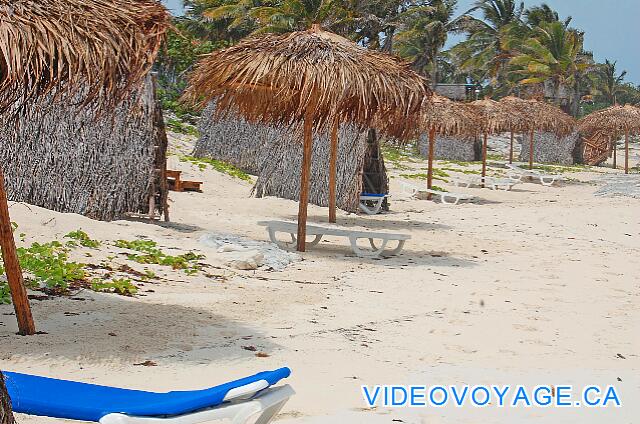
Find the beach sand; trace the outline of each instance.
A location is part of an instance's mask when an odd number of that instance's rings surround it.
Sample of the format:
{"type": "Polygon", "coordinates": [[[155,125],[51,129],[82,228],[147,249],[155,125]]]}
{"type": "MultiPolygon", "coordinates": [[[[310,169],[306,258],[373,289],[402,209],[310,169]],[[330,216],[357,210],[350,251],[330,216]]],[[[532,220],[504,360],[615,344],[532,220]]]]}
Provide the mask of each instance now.
{"type": "MultiPolygon", "coordinates": [[[[171,224],[125,221],[106,223],[23,204],[11,204],[10,214],[26,237],[19,245],[52,240],[79,228],[104,244],[99,250],[79,249],[75,260],[94,263],[104,259],[142,270],[144,266],[130,262],[109,241],[148,237],[173,254],[197,251],[207,256],[208,271],[192,276],[160,266],[149,266],[162,280],[146,283],[136,298],[83,291],[72,296],[31,302],[38,329],[47,334],[19,337],[11,305],[0,305],[0,365],[2,369],[123,387],[161,391],[203,388],[266,369],[289,366],[293,372],[289,382],[297,392],[277,419],[283,423],[454,423],[587,422],[632,423],[640,414],[637,400],[640,394],[640,199],[625,197],[600,197],[593,195],[615,171],[596,168],[566,175],[571,179],[553,188],[525,182],[510,192],[460,188],[481,198],[477,203],[451,206],[401,196],[399,171],[393,171],[391,212],[375,216],[338,213],[338,225],[412,234],[401,256],[377,260],[355,258],[344,239],[328,238],[281,272],[235,270],[224,268],[220,253],[198,241],[204,234],[230,234],[267,242],[267,232],[255,223],[262,220],[296,220],[297,202],[273,198],[251,199],[251,183],[173,160],[172,164],[204,183],[204,193],[171,193],[171,224]],[[366,409],[360,385],[389,384],[506,384],[615,384],[620,391],[625,407],[600,411],[573,408],[557,411],[529,409],[366,409]],[[269,355],[262,358],[244,347],[254,348],[269,355]],[[136,365],[147,361],[157,364],[152,367],[136,365]]],[[[309,223],[327,223],[327,209],[309,206],[309,223]]],[[[58,421],[18,414],[19,422],[32,424],[58,421]]]]}

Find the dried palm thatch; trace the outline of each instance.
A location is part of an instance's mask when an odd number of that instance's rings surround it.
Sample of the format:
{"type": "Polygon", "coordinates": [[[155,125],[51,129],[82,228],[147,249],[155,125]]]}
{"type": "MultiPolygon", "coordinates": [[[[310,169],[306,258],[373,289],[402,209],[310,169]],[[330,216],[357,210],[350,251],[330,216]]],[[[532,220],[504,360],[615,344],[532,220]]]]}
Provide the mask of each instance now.
{"type": "Polygon", "coordinates": [[[640,134],[640,108],[629,105],[621,106],[615,105],[606,109],[594,112],[584,118],[579,122],[578,129],[583,134],[589,134],[599,132],[606,132],[611,135],[621,133],[625,133],[625,173],[629,173],[629,136],[640,134]]]}
{"type": "Polygon", "coordinates": [[[352,124],[361,129],[373,126],[390,135],[402,138],[411,136],[419,126],[417,119],[423,99],[431,94],[427,81],[410,69],[409,65],[393,57],[367,50],[337,35],[324,31],[316,24],[310,30],[281,35],[269,35],[249,38],[221,52],[215,52],[201,62],[192,76],[184,98],[203,106],[215,98],[221,111],[233,110],[253,121],[266,123],[291,124],[303,122],[303,158],[301,168],[297,247],[300,252],[305,250],[308,191],[312,157],[313,131],[324,134],[330,132],[330,221],[335,222],[335,173],[337,157],[337,133],[340,122],[352,124]]]}
{"type": "Polygon", "coordinates": [[[336,116],[343,122],[353,123],[364,129],[373,126],[391,135],[401,138],[417,125],[416,119],[423,98],[431,94],[426,80],[411,70],[409,65],[391,56],[363,48],[335,34],[314,27],[310,30],[281,35],[266,35],[248,38],[229,48],[213,53],[199,64],[192,76],[184,98],[203,106],[217,97],[220,113],[231,108],[251,120],[267,123],[276,122],[286,124],[304,121],[305,114],[312,113],[314,129],[319,132],[329,132],[336,116]]]}
{"type": "Polygon", "coordinates": [[[112,105],[127,97],[128,91],[136,86],[149,71],[164,40],[165,34],[170,25],[170,16],[164,7],[155,0],[0,0],[0,114],[17,104],[19,112],[28,107],[28,102],[48,93],[55,88],[57,93],[83,94],[82,102],[97,98],[106,105],[112,105]]]}
{"type": "Polygon", "coordinates": [[[575,120],[558,107],[548,103],[535,100],[527,100],[511,96],[500,99],[500,103],[510,110],[522,117],[522,124],[517,127],[522,130],[551,132],[561,137],[567,136],[573,132],[575,128],[575,120]]]}
{"type": "Polygon", "coordinates": [[[474,108],[479,119],[481,131],[486,134],[495,134],[513,130],[528,129],[528,124],[529,119],[523,111],[516,111],[500,103],[490,99],[484,99],[473,102],[469,104],[474,108]]]}
{"type": "Polygon", "coordinates": [[[617,133],[624,133],[629,132],[630,136],[640,134],[640,108],[629,105],[622,106],[616,105],[611,107],[591,113],[579,121],[578,128],[581,133],[593,133],[599,131],[605,131],[612,134],[617,133]]]}
{"type": "Polygon", "coordinates": [[[500,102],[504,107],[523,118],[522,123],[516,128],[511,129],[510,163],[513,161],[513,133],[517,130],[529,132],[529,166],[533,169],[534,145],[534,137],[535,131],[540,131],[554,133],[560,139],[570,135],[574,132],[575,124],[575,120],[558,107],[548,103],[535,100],[527,100],[511,96],[502,99],[500,102]]]}
{"type": "MultiPolygon", "coordinates": [[[[469,135],[476,132],[480,121],[476,111],[472,106],[459,102],[455,102],[439,95],[434,95],[422,106],[422,122],[429,135],[428,161],[427,184],[427,189],[432,190],[433,174],[433,165],[436,133],[443,135],[455,135],[464,134],[469,135]]],[[[431,198],[430,192],[427,199],[431,198]]]]}
{"type": "MultiPolygon", "coordinates": [[[[300,141],[302,129],[299,125],[293,128],[287,128],[251,122],[238,115],[228,114],[220,116],[215,113],[215,104],[211,103],[205,110],[199,126],[200,137],[192,154],[197,157],[203,157],[225,161],[259,177],[254,188],[254,194],[258,197],[274,196],[292,200],[298,199],[300,189],[297,179],[290,177],[300,171],[302,151],[300,141]]],[[[362,187],[362,171],[366,147],[365,134],[361,134],[352,127],[343,125],[338,133],[337,196],[337,207],[350,212],[357,212],[359,195],[362,187]]],[[[325,135],[315,134],[314,139],[311,183],[309,197],[309,203],[324,206],[328,204],[329,155],[327,151],[329,145],[325,135]]]]}
{"type": "MultiPolygon", "coordinates": [[[[151,67],[170,24],[170,14],[155,0],[0,0],[0,115],[12,111],[5,120],[15,120],[29,110],[33,103],[56,89],[56,95],[73,97],[83,93],[82,103],[86,104],[93,100],[104,110],[126,97],[127,91],[138,84],[151,67]]],[[[18,261],[11,228],[3,177],[0,170],[0,239],[5,267],[21,335],[30,335],[36,333],[18,261]]]]}
{"type": "MultiPolygon", "coordinates": [[[[164,212],[162,198],[167,194],[155,169],[160,169],[166,150],[166,140],[151,77],[147,77],[143,87],[122,103],[111,113],[103,112],[100,120],[96,119],[97,110],[94,103],[85,107],[65,98],[57,98],[54,92],[30,109],[27,117],[20,117],[16,131],[9,122],[0,120],[0,164],[7,174],[5,178],[8,196],[11,200],[24,202],[62,212],[78,213],[99,220],[111,220],[122,217],[128,213],[149,213],[150,198],[157,197],[158,212],[164,212]]],[[[79,93],[78,97],[83,97],[86,93],[79,93]]]]}
{"type": "Polygon", "coordinates": [[[422,108],[422,121],[423,125],[426,130],[434,130],[437,134],[444,135],[475,134],[482,123],[476,109],[468,104],[454,101],[442,96],[434,94],[429,100],[425,102],[422,108]]]}

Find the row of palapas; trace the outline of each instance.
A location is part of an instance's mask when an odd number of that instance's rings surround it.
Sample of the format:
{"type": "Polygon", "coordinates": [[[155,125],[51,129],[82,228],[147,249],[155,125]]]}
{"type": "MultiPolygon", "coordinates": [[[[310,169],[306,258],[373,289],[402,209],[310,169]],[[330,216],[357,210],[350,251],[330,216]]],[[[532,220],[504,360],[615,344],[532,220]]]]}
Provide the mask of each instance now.
{"type": "MultiPolygon", "coordinates": [[[[573,130],[573,121],[553,106],[511,98],[497,103],[487,99],[468,106],[433,96],[426,79],[412,71],[407,64],[391,56],[368,50],[315,25],[310,30],[281,35],[265,35],[248,38],[229,48],[213,53],[201,61],[192,77],[184,99],[202,105],[216,99],[219,113],[231,110],[253,121],[286,125],[303,122],[304,134],[301,191],[298,218],[298,251],[305,248],[308,192],[313,131],[331,133],[330,185],[330,218],[335,222],[335,177],[337,129],[341,123],[350,123],[362,128],[372,127],[393,137],[406,139],[426,130],[432,135],[478,131],[485,135],[484,152],[486,157],[486,134],[502,131],[532,131],[539,129],[565,134],[573,130]]],[[[82,97],[84,103],[98,109],[108,110],[131,91],[149,71],[170,27],[170,15],[158,2],[153,0],[86,0],[19,2],[0,0],[0,19],[3,23],[0,33],[0,113],[24,114],[31,105],[53,92],[59,97],[73,95],[82,97]]],[[[16,256],[4,188],[0,177],[0,241],[21,333],[31,334],[35,332],[16,256]]]]}

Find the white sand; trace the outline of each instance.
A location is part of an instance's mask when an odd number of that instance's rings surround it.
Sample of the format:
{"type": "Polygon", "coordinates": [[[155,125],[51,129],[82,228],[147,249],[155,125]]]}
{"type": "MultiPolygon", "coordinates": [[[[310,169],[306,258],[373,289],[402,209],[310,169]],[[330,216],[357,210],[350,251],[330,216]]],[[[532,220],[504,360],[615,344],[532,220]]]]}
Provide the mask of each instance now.
{"type": "MultiPolygon", "coordinates": [[[[150,266],[164,281],[146,284],[135,299],[84,291],[71,298],[32,302],[38,329],[47,333],[31,337],[18,337],[12,306],[0,306],[0,365],[1,369],[142,389],[161,390],[202,388],[261,370],[287,366],[294,370],[289,382],[297,392],[279,418],[284,423],[410,423],[631,422],[640,415],[637,400],[640,395],[640,214],[640,200],[627,197],[602,198],[594,196],[603,176],[596,171],[568,175],[578,180],[554,188],[529,183],[517,186],[512,192],[461,189],[482,197],[480,203],[452,207],[394,196],[391,213],[373,217],[339,214],[339,225],[410,233],[413,237],[400,257],[382,260],[362,260],[352,256],[344,239],[330,239],[303,255],[304,259],[281,272],[208,270],[229,277],[224,281],[150,266]],[[617,384],[626,407],[602,412],[583,409],[564,411],[474,409],[366,410],[360,394],[360,384],[448,384],[508,383],[513,384],[617,384]],[[241,347],[250,345],[270,355],[263,359],[241,347]],[[156,367],[133,366],[148,359],[157,363],[156,367]]],[[[207,232],[267,240],[266,232],[255,222],[266,219],[295,219],[298,203],[274,198],[250,199],[251,185],[217,173],[174,161],[175,165],[204,181],[204,193],[171,193],[171,225],[124,221],[104,223],[21,204],[11,205],[12,218],[28,236],[26,242],[52,240],[78,228],[103,241],[149,236],[170,253],[197,249],[207,256],[207,264],[220,265],[219,254],[197,241],[207,232]]],[[[81,255],[75,259],[94,263],[118,250],[105,244],[91,259],[81,255]]],[[[327,222],[327,209],[310,206],[309,222],[327,222]]],[[[42,423],[56,420],[18,415],[20,423],[42,423]]],[[[114,261],[142,269],[119,255],[114,261]]],[[[397,178],[392,181],[392,192],[399,193],[397,178]]]]}

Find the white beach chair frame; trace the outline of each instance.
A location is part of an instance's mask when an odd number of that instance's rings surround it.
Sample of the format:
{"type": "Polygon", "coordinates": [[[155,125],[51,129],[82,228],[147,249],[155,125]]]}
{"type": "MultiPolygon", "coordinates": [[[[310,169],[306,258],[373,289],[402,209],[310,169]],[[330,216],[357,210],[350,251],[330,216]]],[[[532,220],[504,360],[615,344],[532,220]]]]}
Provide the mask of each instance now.
{"type": "MultiPolygon", "coordinates": [[[[306,230],[308,236],[315,236],[311,242],[305,244],[311,247],[316,245],[321,241],[324,236],[331,236],[344,237],[349,239],[351,248],[354,254],[359,257],[368,258],[372,258],[393,256],[399,254],[402,250],[406,241],[412,238],[410,235],[397,233],[388,233],[364,231],[354,231],[345,229],[319,226],[315,225],[307,225],[306,230]],[[358,240],[367,239],[372,250],[368,250],[361,248],[358,244],[358,240]],[[396,241],[398,245],[394,248],[386,249],[390,241],[396,241]],[[380,245],[375,244],[377,240],[380,240],[380,245]]],[[[288,247],[297,242],[297,224],[293,222],[279,221],[266,221],[257,223],[267,228],[271,242],[277,245],[284,245],[288,247]],[[291,239],[290,243],[284,242],[280,242],[277,237],[277,233],[286,233],[290,235],[291,239]]]]}
{"type": "Polygon", "coordinates": [[[400,182],[402,189],[403,193],[413,197],[419,193],[429,193],[435,195],[439,197],[442,204],[451,205],[458,205],[460,201],[471,201],[475,199],[475,196],[465,194],[434,190],[425,188],[420,188],[414,185],[402,181],[400,182]],[[446,200],[451,198],[451,201],[446,200]]]}
{"type": "Polygon", "coordinates": [[[369,215],[375,215],[379,214],[383,205],[385,199],[390,198],[390,195],[378,196],[371,196],[361,195],[360,198],[359,207],[361,211],[369,215]],[[375,202],[373,209],[366,205],[367,201],[375,202]]]}
{"type": "Polygon", "coordinates": [[[510,191],[521,180],[509,178],[502,179],[491,177],[476,176],[466,179],[456,179],[452,180],[455,186],[460,187],[464,187],[469,188],[474,185],[478,185],[478,186],[483,184],[487,187],[493,190],[499,190],[510,191]]]}
{"type": "Polygon", "coordinates": [[[506,164],[509,171],[508,177],[515,180],[521,182],[523,177],[530,177],[539,179],[540,183],[545,186],[552,186],[555,182],[563,179],[562,175],[547,174],[534,170],[523,169],[519,166],[515,164],[506,164]]]}
{"type": "Polygon", "coordinates": [[[271,422],[291,396],[295,394],[294,390],[288,385],[266,389],[270,383],[262,380],[229,391],[224,399],[225,403],[215,407],[183,415],[162,417],[139,417],[116,413],[106,415],[99,420],[100,424],[198,424],[218,420],[230,420],[230,424],[246,424],[251,419],[258,417],[254,424],[267,424],[271,422]]]}

